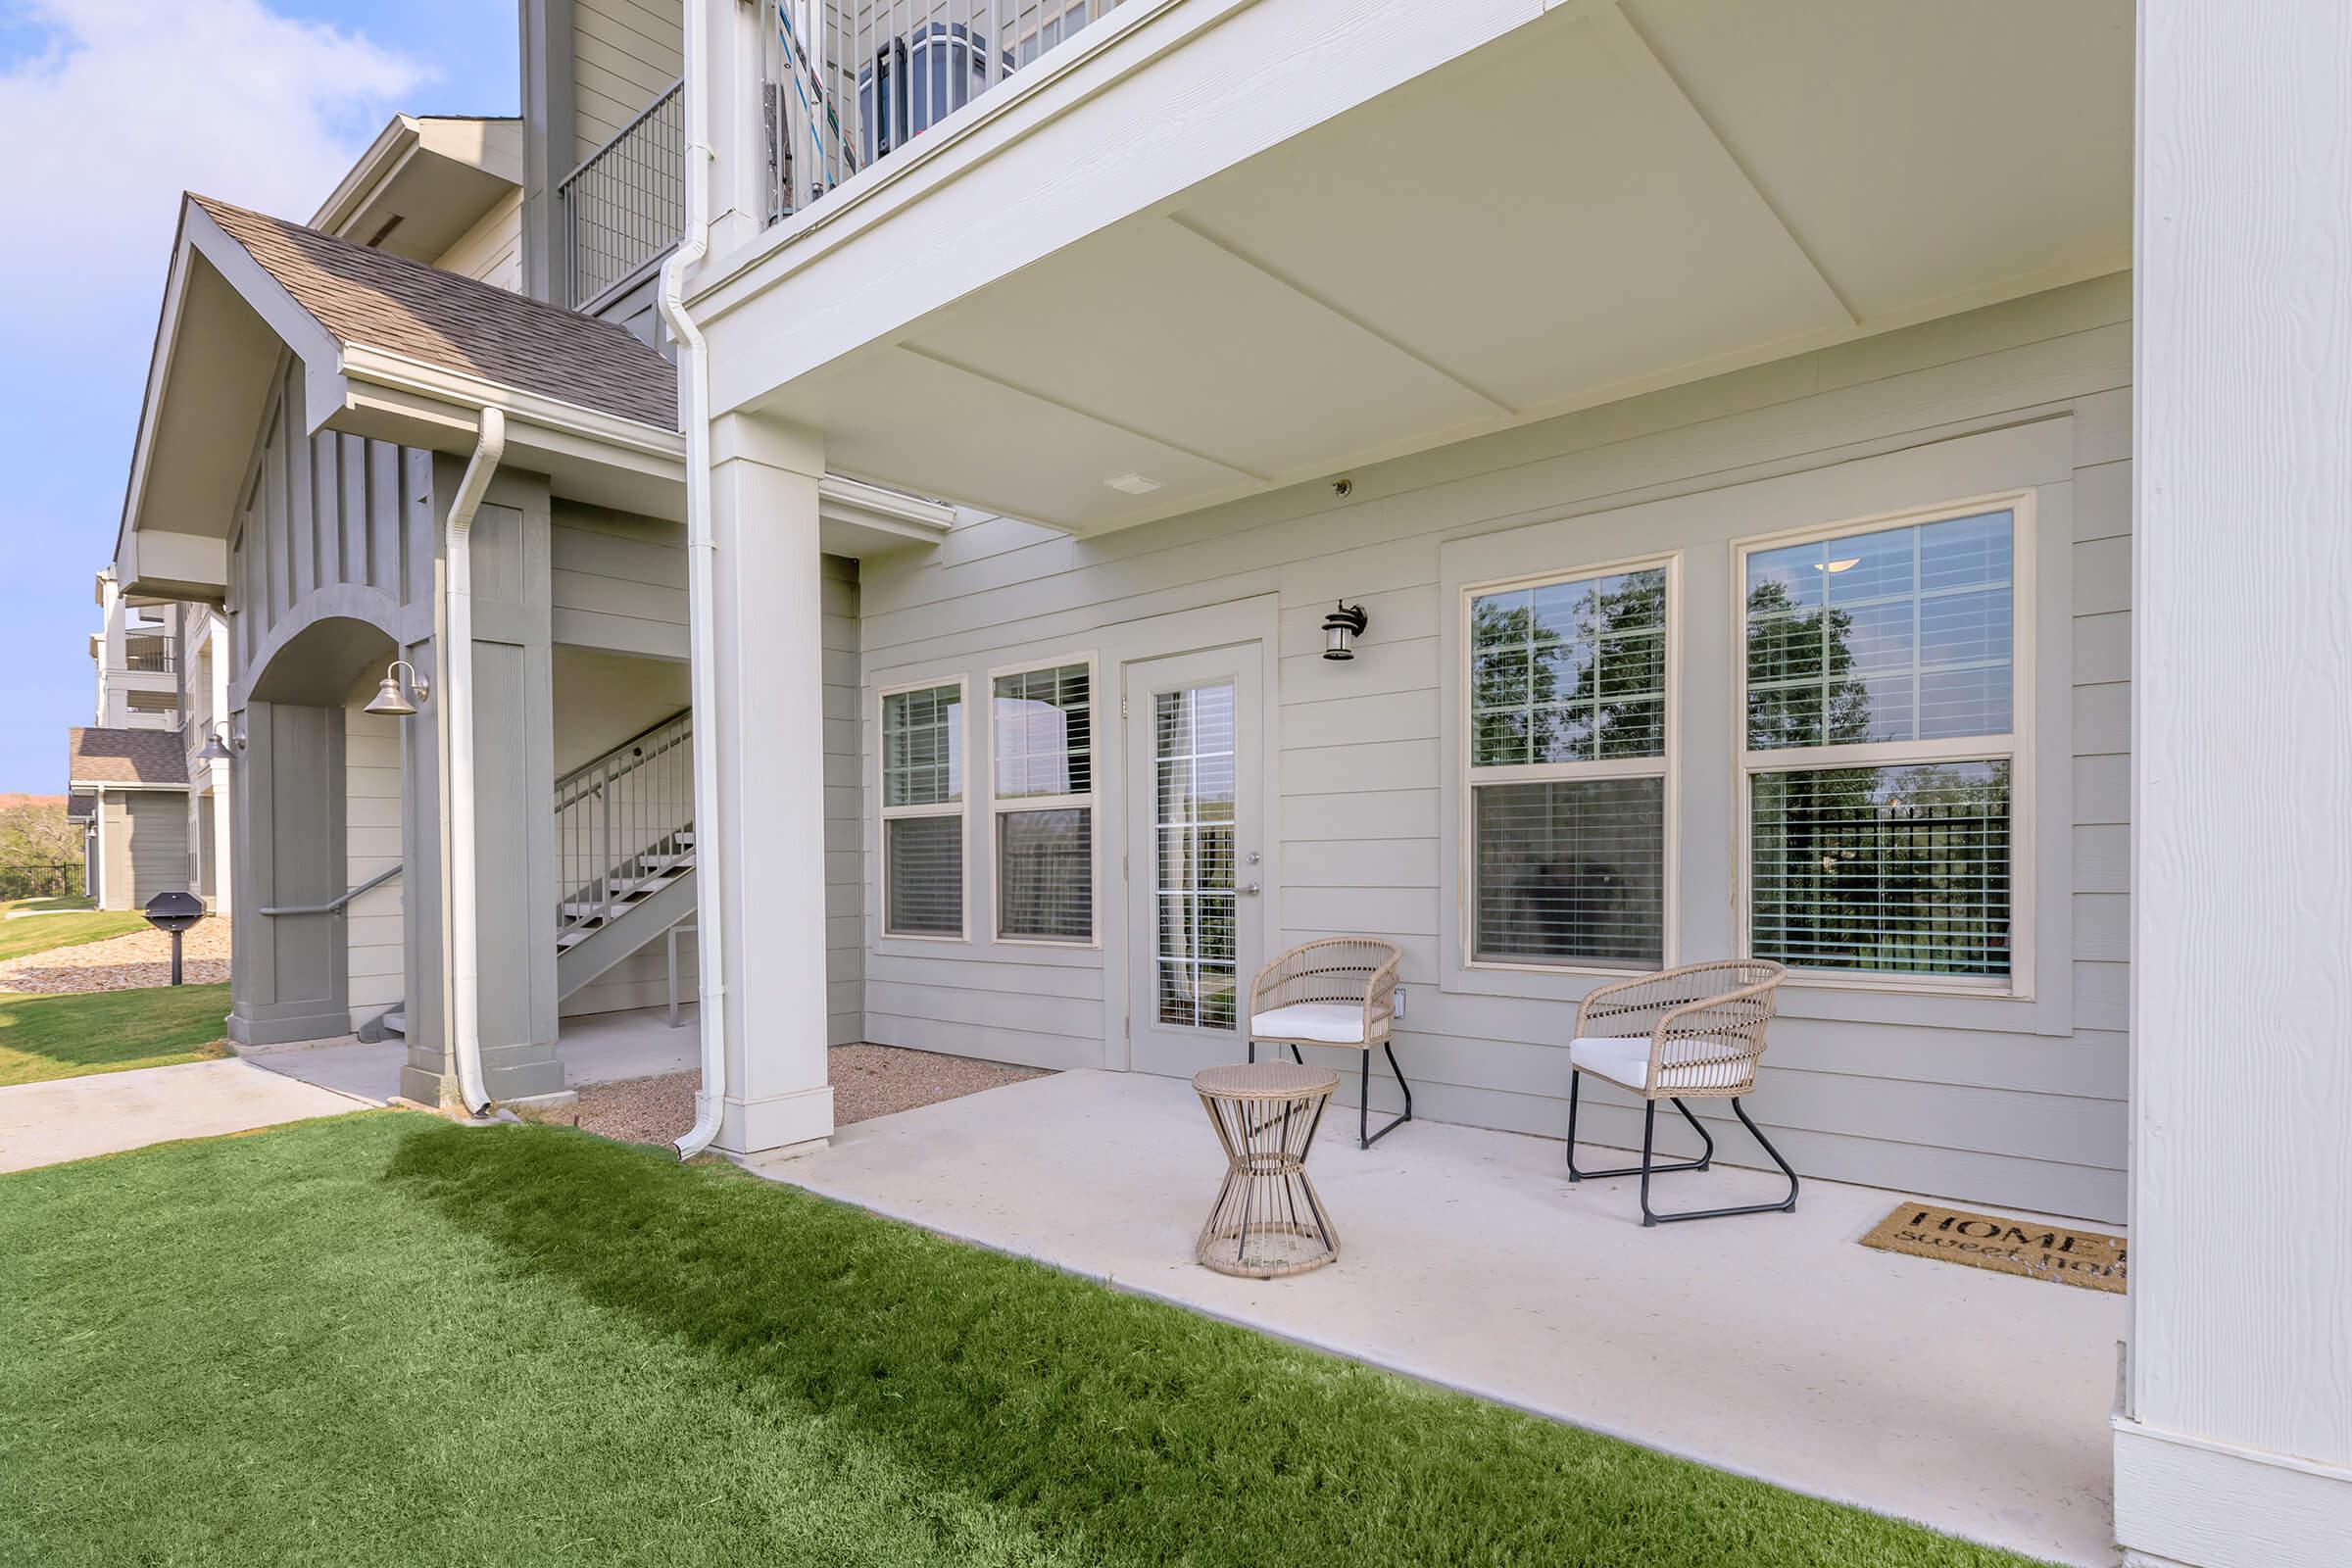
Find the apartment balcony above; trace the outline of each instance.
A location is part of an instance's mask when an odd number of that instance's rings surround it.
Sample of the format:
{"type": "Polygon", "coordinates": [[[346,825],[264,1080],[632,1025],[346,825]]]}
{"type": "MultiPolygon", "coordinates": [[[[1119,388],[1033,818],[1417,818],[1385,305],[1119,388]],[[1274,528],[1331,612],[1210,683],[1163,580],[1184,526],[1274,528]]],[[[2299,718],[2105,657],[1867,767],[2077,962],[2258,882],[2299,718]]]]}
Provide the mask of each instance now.
{"type": "Polygon", "coordinates": [[[685,215],[684,83],[680,79],[659,95],[563,179],[559,187],[563,247],[559,304],[589,311],[642,278],[680,242],[685,215]]]}
{"type": "Polygon", "coordinates": [[[1874,0],[1127,0],[1114,6],[976,0],[893,5],[766,0],[754,47],[750,7],[740,18],[715,212],[764,205],[771,221],[730,230],[692,283],[692,304],[712,344],[712,403],[821,429],[829,467],[1084,533],[1147,521],[1415,451],[1771,363],[2130,267],[2133,13],[2129,0],[1888,7],[1874,0]],[[722,167],[746,141],[765,149],[763,168],[722,167]]]}

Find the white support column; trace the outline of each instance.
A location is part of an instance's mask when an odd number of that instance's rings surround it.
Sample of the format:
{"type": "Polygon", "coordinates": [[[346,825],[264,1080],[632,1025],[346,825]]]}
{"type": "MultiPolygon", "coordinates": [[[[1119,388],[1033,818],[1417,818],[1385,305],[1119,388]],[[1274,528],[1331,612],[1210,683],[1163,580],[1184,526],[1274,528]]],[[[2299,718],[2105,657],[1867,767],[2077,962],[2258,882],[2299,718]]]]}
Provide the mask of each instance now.
{"type": "Polygon", "coordinates": [[[725,1106],[716,1148],[738,1155],[821,1144],[832,1135],[832,1097],[827,1078],[821,601],[817,484],[824,470],[820,437],[741,416],[714,421],[711,446],[716,712],[695,717],[715,727],[719,760],[717,855],[721,856],[727,1047],[725,1106]]]}
{"type": "Polygon", "coordinates": [[[2140,0],[2136,504],[2132,1364],[2116,1440],[2117,1533],[2133,1561],[2218,1568],[2335,1568],[2352,1560],[2352,9],[2338,0],[2270,0],[2254,5],[2140,0]]]}
{"type": "MultiPolygon", "coordinates": [[[[231,790],[232,763],[225,758],[209,763],[214,808],[213,841],[199,848],[213,868],[214,913],[224,916],[233,910],[232,841],[234,814],[231,790]]],[[[210,684],[208,723],[216,734],[226,734],[228,724],[228,673],[230,658],[226,617],[207,612],[210,684]]],[[[200,612],[188,608],[182,613],[200,612]]]]}

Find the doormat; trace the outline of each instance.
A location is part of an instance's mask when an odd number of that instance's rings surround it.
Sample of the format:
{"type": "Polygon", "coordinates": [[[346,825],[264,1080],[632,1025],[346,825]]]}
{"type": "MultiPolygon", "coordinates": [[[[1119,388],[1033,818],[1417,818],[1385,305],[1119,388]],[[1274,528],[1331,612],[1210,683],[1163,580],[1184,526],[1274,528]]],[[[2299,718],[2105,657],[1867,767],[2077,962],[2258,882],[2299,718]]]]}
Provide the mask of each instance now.
{"type": "Polygon", "coordinates": [[[2128,1252],[2124,1238],[1917,1202],[1908,1202],[1893,1211],[1862,1239],[1862,1245],[1876,1249],[2118,1294],[2126,1292],[2128,1252]]]}

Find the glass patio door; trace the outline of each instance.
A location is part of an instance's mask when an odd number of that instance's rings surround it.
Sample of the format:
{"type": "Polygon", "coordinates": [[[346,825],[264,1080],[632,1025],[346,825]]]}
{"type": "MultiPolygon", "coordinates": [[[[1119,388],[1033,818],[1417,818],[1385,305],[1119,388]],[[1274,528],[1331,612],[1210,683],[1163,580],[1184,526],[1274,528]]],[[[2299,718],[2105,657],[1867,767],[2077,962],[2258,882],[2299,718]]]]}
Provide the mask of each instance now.
{"type": "Polygon", "coordinates": [[[1129,839],[1126,856],[1129,907],[1129,1064],[1139,1070],[1188,1073],[1211,1062],[1242,1059],[1248,986],[1261,959],[1262,810],[1257,646],[1253,645],[1132,662],[1124,666],[1129,839]]]}

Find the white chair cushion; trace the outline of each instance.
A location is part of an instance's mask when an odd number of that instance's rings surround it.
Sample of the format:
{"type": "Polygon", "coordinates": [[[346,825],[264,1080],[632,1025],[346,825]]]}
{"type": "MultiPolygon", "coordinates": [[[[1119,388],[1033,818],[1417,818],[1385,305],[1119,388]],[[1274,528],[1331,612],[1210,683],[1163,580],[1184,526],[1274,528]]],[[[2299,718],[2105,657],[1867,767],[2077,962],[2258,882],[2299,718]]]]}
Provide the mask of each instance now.
{"type": "Polygon", "coordinates": [[[1573,1068],[1602,1077],[1639,1093],[1646,1092],[1651,1038],[1645,1036],[1622,1038],[1582,1037],[1571,1041],[1570,1061],[1573,1068]]]}
{"type": "Polygon", "coordinates": [[[1364,1045],[1364,1009],[1361,1004],[1315,1002],[1289,1004],[1250,1016],[1251,1039],[1293,1041],[1356,1046],[1364,1045]]]}
{"type": "MultiPolygon", "coordinates": [[[[1584,1037],[1573,1040],[1569,1051],[1572,1067],[1600,1076],[1638,1093],[1646,1093],[1651,1040],[1650,1036],[1624,1038],[1584,1037]]],[[[1666,1065],[1661,1073],[1663,1093],[1710,1087],[1726,1087],[1726,1067],[1719,1061],[1701,1065],[1666,1065]]],[[[1670,1041],[1669,1052],[1676,1050],[1670,1041]]]]}

